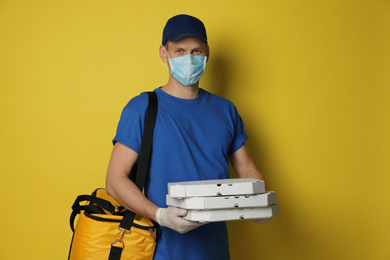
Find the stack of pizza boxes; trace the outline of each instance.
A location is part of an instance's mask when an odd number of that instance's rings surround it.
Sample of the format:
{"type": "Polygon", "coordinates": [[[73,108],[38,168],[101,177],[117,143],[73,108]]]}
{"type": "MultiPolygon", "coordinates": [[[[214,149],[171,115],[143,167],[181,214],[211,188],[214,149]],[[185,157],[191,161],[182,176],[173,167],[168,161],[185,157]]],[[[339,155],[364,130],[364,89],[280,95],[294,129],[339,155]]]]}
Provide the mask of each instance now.
{"type": "Polygon", "coordinates": [[[188,209],[188,214],[184,218],[192,221],[205,222],[211,222],[237,220],[244,219],[252,219],[271,218],[279,214],[279,210],[274,191],[266,191],[264,182],[256,179],[238,178],[240,179],[224,179],[200,181],[182,182],[168,183],[168,192],[165,203],[169,206],[173,206],[181,208],[188,209]]]}

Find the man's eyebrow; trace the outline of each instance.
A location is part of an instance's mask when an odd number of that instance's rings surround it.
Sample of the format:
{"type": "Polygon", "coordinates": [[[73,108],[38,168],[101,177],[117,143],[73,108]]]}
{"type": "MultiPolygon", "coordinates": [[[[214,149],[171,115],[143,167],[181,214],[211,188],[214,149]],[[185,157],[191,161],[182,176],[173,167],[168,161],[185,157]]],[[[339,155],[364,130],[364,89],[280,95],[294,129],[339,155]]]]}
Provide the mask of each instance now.
{"type": "Polygon", "coordinates": [[[189,51],[202,50],[202,47],[196,47],[188,50],[191,50],[189,51]]]}

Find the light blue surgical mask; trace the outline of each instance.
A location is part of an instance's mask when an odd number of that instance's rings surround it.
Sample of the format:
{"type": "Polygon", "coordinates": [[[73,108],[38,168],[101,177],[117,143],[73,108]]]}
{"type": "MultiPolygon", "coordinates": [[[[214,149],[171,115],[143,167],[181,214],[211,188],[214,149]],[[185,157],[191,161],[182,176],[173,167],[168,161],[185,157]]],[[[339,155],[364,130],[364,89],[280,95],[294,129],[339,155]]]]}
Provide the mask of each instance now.
{"type": "Polygon", "coordinates": [[[169,58],[168,52],[169,61],[171,70],[170,73],[174,78],[182,84],[187,86],[191,86],[197,83],[200,78],[205,70],[206,63],[207,57],[203,56],[190,54],[173,58],[169,58]]]}

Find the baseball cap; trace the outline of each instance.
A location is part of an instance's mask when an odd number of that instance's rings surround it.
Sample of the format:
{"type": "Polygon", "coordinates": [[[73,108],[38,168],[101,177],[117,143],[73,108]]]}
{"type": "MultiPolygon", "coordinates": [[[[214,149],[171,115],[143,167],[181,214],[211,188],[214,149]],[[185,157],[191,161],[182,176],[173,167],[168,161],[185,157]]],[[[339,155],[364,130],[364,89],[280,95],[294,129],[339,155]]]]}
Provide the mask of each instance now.
{"type": "Polygon", "coordinates": [[[164,28],[163,32],[162,45],[163,45],[168,41],[176,41],[184,37],[190,36],[195,37],[199,39],[207,45],[207,39],[206,30],[204,25],[202,21],[195,17],[188,15],[184,14],[180,14],[173,17],[168,20],[164,28]]]}

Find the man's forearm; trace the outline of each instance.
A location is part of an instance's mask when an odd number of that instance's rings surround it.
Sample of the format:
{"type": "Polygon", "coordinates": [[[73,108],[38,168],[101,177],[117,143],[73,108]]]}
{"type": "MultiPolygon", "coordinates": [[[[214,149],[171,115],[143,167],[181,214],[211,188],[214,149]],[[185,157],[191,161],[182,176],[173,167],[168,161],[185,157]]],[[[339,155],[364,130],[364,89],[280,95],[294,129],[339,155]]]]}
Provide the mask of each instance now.
{"type": "Polygon", "coordinates": [[[106,187],[107,193],[119,202],[123,206],[127,209],[143,216],[151,219],[156,221],[156,214],[158,207],[153,203],[145,197],[145,196],[131,180],[126,176],[122,176],[111,179],[107,179],[106,187]]]}

